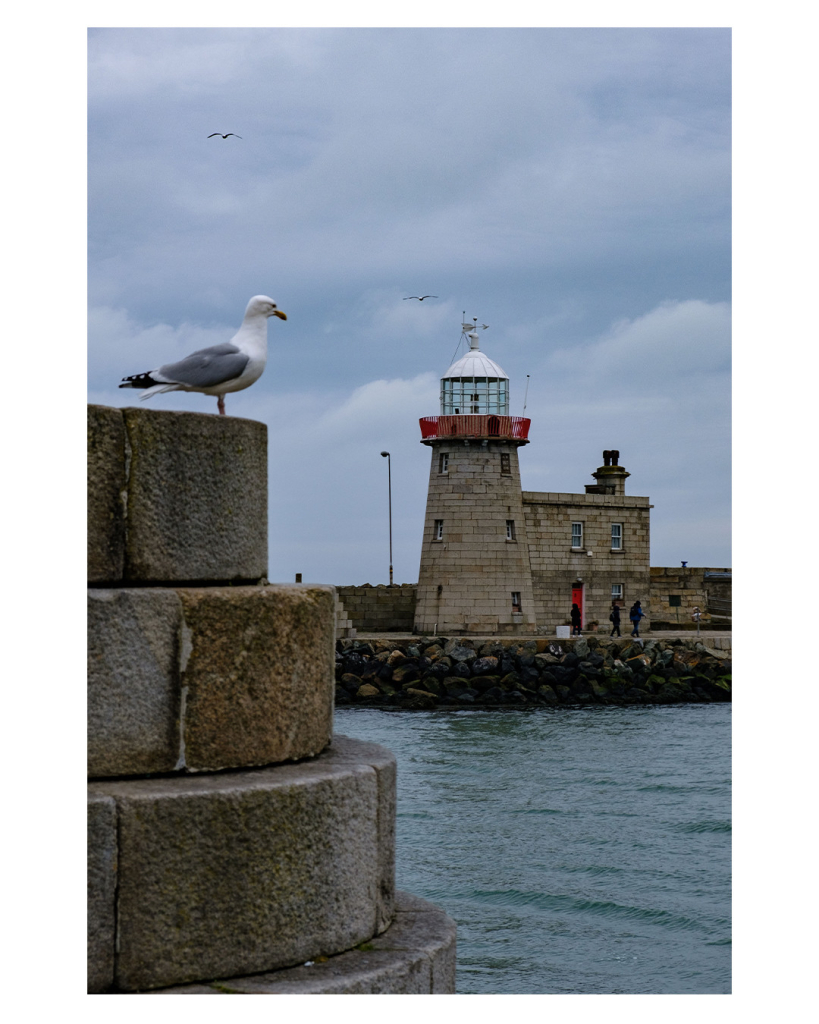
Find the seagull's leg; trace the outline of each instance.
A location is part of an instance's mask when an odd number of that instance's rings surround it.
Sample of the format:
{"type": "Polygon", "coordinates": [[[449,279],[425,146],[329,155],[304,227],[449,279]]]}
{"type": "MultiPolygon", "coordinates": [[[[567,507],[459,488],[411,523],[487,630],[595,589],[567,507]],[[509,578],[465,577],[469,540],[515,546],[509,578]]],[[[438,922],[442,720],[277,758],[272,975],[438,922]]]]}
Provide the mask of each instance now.
{"type": "Polygon", "coordinates": [[[222,415],[226,415],[225,408],[224,399],[224,395],[218,395],[218,412],[222,415]]]}

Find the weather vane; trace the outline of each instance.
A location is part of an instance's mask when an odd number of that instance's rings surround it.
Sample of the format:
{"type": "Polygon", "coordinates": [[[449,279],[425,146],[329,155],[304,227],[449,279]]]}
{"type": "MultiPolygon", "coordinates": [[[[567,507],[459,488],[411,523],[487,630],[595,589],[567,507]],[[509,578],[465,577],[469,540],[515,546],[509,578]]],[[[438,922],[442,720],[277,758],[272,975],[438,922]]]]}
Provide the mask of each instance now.
{"type": "MultiPolygon", "coordinates": [[[[462,322],[462,334],[472,330],[483,329],[488,329],[489,325],[484,324],[478,325],[477,322],[477,317],[473,317],[473,323],[462,322]]],[[[465,311],[463,311],[463,316],[465,319],[465,311]]]]}

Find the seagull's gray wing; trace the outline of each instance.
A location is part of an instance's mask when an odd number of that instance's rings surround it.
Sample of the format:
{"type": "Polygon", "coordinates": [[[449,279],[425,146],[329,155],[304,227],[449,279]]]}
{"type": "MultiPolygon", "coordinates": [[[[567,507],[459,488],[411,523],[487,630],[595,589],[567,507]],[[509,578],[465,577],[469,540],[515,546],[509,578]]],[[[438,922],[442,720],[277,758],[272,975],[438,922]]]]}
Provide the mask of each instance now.
{"type": "Polygon", "coordinates": [[[198,388],[214,387],[238,378],[244,370],[249,360],[248,356],[231,343],[224,343],[197,351],[177,362],[161,366],[154,374],[170,382],[198,388]]]}

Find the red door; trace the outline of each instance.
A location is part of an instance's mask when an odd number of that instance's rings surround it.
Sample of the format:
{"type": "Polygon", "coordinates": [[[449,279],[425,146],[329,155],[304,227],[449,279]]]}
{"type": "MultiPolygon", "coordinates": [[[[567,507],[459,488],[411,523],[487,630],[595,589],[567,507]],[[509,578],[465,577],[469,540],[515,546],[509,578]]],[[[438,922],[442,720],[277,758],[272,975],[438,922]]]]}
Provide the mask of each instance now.
{"type": "Polygon", "coordinates": [[[581,627],[584,623],[583,608],[583,587],[572,587],[572,603],[577,604],[581,615],[581,627]]]}

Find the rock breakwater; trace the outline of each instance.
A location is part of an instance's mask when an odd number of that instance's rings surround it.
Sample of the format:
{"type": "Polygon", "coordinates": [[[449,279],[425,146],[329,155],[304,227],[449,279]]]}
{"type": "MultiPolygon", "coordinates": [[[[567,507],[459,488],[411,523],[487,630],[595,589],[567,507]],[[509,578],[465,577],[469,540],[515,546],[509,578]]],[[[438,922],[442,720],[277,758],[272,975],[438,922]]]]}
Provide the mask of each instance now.
{"type": "Polygon", "coordinates": [[[612,639],[593,636],[558,641],[497,639],[484,642],[455,637],[420,637],[409,640],[338,640],[336,644],[336,704],[414,710],[448,708],[541,705],[562,706],[729,702],[731,698],[731,662],[725,651],[717,651],[698,641],[678,638],[637,642],[629,638],[612,639]]]}

